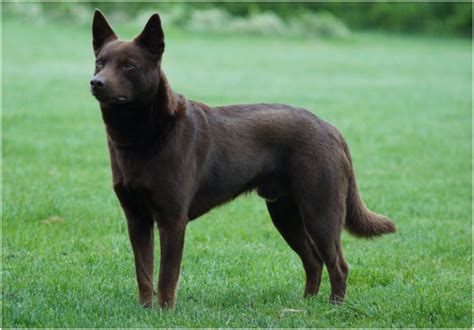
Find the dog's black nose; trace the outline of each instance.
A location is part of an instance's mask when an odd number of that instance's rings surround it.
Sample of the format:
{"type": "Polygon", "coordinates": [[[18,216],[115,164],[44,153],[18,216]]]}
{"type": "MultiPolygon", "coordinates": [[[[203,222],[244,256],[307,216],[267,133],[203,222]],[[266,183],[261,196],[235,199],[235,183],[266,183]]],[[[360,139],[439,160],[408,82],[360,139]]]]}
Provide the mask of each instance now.
{"type": "Polygon", "coordinates": [[[100,76],[95,76],[97,77],[92,78],[90,82],[91,86],[91,87],[96,88],[101,88],[105,86],[105,80],[104,78],[100,76]]]}

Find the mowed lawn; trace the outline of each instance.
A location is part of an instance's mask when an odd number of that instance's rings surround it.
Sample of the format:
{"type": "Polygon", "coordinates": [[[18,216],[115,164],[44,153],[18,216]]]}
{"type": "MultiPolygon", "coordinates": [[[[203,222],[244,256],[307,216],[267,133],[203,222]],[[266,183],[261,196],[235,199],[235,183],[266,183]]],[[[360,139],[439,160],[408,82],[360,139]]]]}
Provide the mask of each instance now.
{"type": "MultiPolygon", "coordinates": [[[[399,233],[369,241],[343,234],[343,243],[350,268],[347,297],[343,306],[328,305],[329,281],[325,270],[320,294],[314,299],[303,300],[304,273],[299,258],[290,250],[271,223],[263,200],[252,194],[213,211],[188,226],[177,308],[173,311],[145,310],[138,305],[133,261],[123,214],[113,193],[103,125],[98,105],[87,88],[94,67],[89,27],[20,23],[6,18],[3,27],[3,327],[416,327],[471,327],[471,42],[462,40],[358,34],[346,41],[298,40],[168,32],[163,66],[174,89],[193,99],[213,105],[260,102],[280,102],[304,107],[341,129],[351,149],[362,196],[370,209],[393,218],[399,233]]],[[[132,38],[142,27],[116,28],[123,37],[132,38]]]]}

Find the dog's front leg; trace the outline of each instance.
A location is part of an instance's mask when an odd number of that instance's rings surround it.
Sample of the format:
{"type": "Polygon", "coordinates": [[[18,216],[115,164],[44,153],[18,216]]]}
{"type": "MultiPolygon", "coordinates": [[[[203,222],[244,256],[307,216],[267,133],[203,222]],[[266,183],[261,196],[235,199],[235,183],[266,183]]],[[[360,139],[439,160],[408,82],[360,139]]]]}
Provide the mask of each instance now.
{"type": "Polygon", "coordinates": [[[154,242],[153,221],[141,221],[127,214],[128,231],[134,254],[137,280],[139,292],[139,302],[145,307],[151,307],[153,298],[153,276],[154,254],[154,242]]]}
{"type": "Polygon", "coordinates": [[[158,304],[163,308],[174,308],[176,301],[176,290],[179,278],[180,268],[184,242],[185,226],[184,221],[178,223],[162,225],[158,224],[160,239],[161,256],[160,257],[160,266],[158,286],[158,304]]]}

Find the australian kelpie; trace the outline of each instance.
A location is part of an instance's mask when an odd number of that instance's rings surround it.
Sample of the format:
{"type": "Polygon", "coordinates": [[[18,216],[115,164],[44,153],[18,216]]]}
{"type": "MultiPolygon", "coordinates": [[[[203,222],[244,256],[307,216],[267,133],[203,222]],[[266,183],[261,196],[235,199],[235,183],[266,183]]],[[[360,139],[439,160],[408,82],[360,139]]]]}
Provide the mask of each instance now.
{"type": "Polygon", "coordinates": [[[158,287],[158,304],[162,307],[174,307],[186,225],[211,209],[233,199],[239,195],[256,189],[258,195],[264,198],[273,223],[288,244],[301,258],[306,275],[305,296],[316,295],[319,289],[323,265],[327,266],[331,287],[330,301],[338,303],[344,300],[348,268],[343,256],[340,238],[343,227],[358,236],[369,237],[395,232],[396,227],[389,219],[371,212],[366,208],[359,194],[347,144],[337,129],[305,109],[279,104],[258,104],[212,107],[190,100],[172,90],[161,68],[161,61],[165,46],[159,14],[152,14],[141,34],[131,41],[119,40],[101,12],[97,10],[94,15],[92,29],[95,58],[95,73],[90,83],[92,93],[99,102],[106,129],[113,179],[113,187],[125,214],[134,255],[140,303],[149,307],[153,301],[154,223],[158,227],[161,251],[158,287]]]}

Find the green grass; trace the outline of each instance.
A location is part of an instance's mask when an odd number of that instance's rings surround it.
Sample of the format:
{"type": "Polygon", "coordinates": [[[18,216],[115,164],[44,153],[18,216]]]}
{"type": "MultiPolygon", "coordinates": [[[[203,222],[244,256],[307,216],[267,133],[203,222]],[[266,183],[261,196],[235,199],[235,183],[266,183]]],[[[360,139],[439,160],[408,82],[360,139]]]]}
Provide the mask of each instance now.
{"type": "MultiPolygon", "coordinates": [[[[212,105],[259,102],[279,102],[305,107],[339,127],[350,145],[362,196],[371,209],[394,218],[400,232],[370,242],[343,234],[345,255],[350,265],[347,301],[341,306],[328,305],[329,285],[326,271],[319,296],[309,300],[302,299],[304,277],[301,263],[273,228],[263,201],[252,194],[215,210],[188,226],[177,308],[173,311],[143,310],[137,302],[133,262],[124,217],[111,188],[111,177],[102,121],[96,101],[89,95],[88,82],[94,68],[89,29],[85,27],[22,24],[6,19],[3,29],[3,327],[422,327],[471,327],[471,46],[470,41],[377,35],[355,35],[350,41],[338,42],[251,38],[170,32],[163,66],[173,87],[189,97],[212,105]]],[[[130,39],[139,28],[122,28],[122,35],[130,39]]]]}

